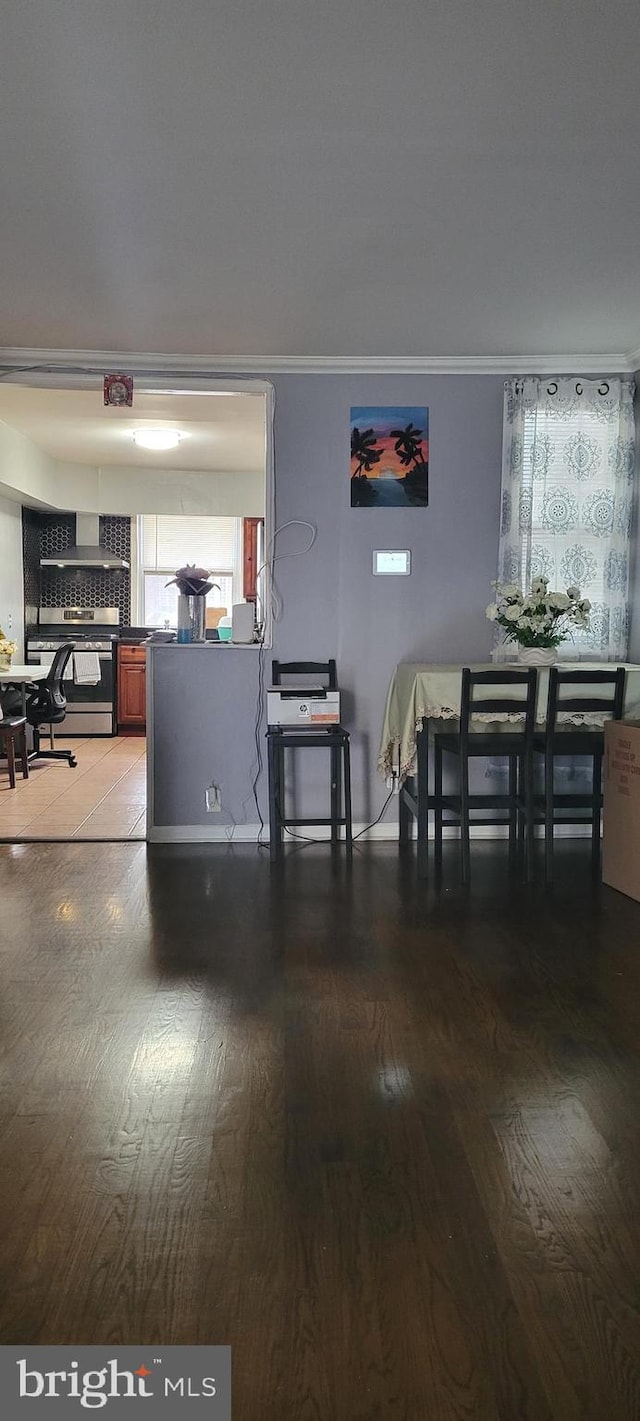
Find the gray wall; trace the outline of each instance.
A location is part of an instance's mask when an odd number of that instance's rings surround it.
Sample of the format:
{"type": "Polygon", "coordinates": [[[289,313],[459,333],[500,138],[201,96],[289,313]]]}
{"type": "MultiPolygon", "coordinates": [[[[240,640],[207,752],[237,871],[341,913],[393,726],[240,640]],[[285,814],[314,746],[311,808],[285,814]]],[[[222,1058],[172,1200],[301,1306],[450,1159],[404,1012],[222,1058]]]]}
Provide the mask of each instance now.
{"type": "MultiPolygon", "coordinates": [[[[276,526],[298,517],[317,525],[317,542],[307,555],[276,563],[277,586],[283,600],[283,615],[275,629],[273,654],[283,659],[336,657],[345,704],[344,720],[352,732],[354,819],[362,824],[377,817],[387,792],[376,768],[385,699],[392,671],[399,661],[488,659],[492,631],[483,614],[496,573],[502,427],[502,377],[281,376],[275,379],[276,526]],[[428,509],[351,509],[349,481],[350,407],[360,405],[428,405],[430,413],[430,501],[428,509]],[[410,578],[375,578],[370,568],[375,547],[410,548],[413,568],[410,578]]],[[[186,703],[198,705],[198,745],[209,774],[218,774],[221,761],[235,811],[246,796],[253,751],[256,677],[246,662],[258,652],[236,652],[244,659],[237,672],[247,690],[234,712],[233,735],[221,742],[214,717],[203,712],[214,674],[217,682],[225,663],[197,658],[193,663],[193,700],[184,687],[179,699],[183,717],[186,703]]],[[[159,823],[212,824],[202,809],[200,774],[187,804],[183,795],[158,792],[159,823]]],[[[327,768],[307,755],[310,770],[300,774],[298,811],[326,812],[327,768]]],[[[289,528],[277,539],[277,554],[304,548],[309,533],[303,528],[289,528]]],[[[174,706],[165,683],[157,712],[163,743],[177,746],[171,726],[162,724],[162,702],[174,706]]],[[[386,816],[396,818],[396,805],[390,804],[386,816]]],[[[267,807],[264,780],[260,801],[267,807]]]]}
{"type": "MultiPolygon", "coordinates": [[[[501,462],[503,380],[499,377],[278,377],[275,423],[277,524],[303,517],[318,525],[317,541],[308,556],[275,565],[285,611],[274,638],[279,657],[337,655],[340,686],[347,698],[346,722],[352,734],[354,818],[363,823],[376,818],[386,793],[376,768],[386,695],[392,671],[399,661],[457,661],[488,658],[492,636],[483,611],[491,596],[490,581],[496,576],[501,462]],[[430,499],[428,509],[351,509],[348,472],[351,405],[426,404],[430,411],[430,499]],[[381,578],[372,576],[372,552],[375,547],[410,548],[413,568],[409,578],[381,578]]],[[[278,539],[277,552],[304,546],[305,530],[291,528],[278,539]]]]}
{"type": "Polygon", "coordinates": [[[0,626],[10,638],[18,642],[17,660],[23,660],[23,573],[21,507],[18,502],[0,498],[0,626]]]}

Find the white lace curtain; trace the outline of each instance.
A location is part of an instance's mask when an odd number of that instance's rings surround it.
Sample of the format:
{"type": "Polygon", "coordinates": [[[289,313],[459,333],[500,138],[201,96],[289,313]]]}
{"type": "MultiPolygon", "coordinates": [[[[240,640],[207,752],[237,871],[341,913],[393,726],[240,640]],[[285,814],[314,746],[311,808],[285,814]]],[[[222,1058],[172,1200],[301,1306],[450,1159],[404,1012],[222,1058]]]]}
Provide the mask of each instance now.
{"type": "Polygon", "coordinates": [[[569,659],[585,658],[620,661],[626,659],[629,630],[629,567],[635,457],[633,401],[634,382],[618,377],[599,380],[529,377],[505,382],[501,517],[498,580],[516,583],[528,592],[532,577],[545,575],[554,591],[576,584],[592,604],[589,631],[575,633],[561,645],[559,654],[569,659]]]}

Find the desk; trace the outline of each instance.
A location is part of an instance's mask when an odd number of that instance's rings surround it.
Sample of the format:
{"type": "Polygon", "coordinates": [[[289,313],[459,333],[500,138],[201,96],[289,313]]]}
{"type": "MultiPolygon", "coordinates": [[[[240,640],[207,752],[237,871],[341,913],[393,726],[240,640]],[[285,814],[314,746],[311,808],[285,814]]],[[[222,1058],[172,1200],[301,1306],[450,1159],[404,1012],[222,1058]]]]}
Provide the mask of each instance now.
{"type": "MultiPolygon", "coordinates": [[[[395,783],[399,789],[400,841],[409,840],[411,816],[418,818],[418,871],[426,872],[428,812],[432,805],[428,790],[428,722],[457,719],[460,711],[462,665],[402,663],[395,668],[388,692],[377,768],[389,783],[395,783]]],[[[626,671],[624,715],[626,719],[640,719],[640,665],[622,663],[626,671]]],[[[537,722],[543,727],[546,719],[549,668],[541,666],[538,670],[537,722]]],[[[558,665],[567,670],[610,669],[618,663],[560,661],[558,665]]],[[[574,725],[602,725],[604,720],[596,714],[578,715],[567,714],[559,718],[574,725]]],[[[474,670],[526,669],[522,663],[466,663],[474,670]]],[[[492,718],[477,716],[476,722],[489,722],[492,718]]],[[[515,711],[513,721],[521,718],[515,711]]]]}
{"type": "Polygon", "coordinates": [[[50,668],[37,665],[12,664],[9,668],[0,669],[0,701],[3,686],[15,686],[20,689],[22,698],[22,714],[26,715],[26,685],[45,680],[50,668]]]}

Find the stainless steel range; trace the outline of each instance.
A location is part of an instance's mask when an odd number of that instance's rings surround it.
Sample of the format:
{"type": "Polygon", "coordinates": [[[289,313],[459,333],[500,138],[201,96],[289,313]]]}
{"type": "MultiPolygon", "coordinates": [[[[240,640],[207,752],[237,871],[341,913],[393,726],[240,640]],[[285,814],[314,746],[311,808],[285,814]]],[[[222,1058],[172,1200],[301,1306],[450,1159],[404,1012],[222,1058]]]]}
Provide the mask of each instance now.
{"type": "Polygon", "coordinates": [[[115,652],[119,614],[119,608],[40,608],[38,627],[26,638],[27,664],[50,665],[56,650],[67,641],[74,641],[78,653],[91,653],[84,657],[72,657],[68,663],[64,681],[67,709],[66,718],[57,733],[61,736],[107,736],[116,734],[115,701],[115,652]]]}

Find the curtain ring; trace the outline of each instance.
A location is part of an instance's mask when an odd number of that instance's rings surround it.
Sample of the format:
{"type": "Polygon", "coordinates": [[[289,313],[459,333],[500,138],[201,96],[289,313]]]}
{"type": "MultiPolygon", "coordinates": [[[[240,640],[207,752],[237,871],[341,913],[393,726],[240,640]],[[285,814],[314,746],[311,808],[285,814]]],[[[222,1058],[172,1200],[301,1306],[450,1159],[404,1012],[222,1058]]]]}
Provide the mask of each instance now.
{"type": "Polygon", "coordinates": [[[555,395],[558,391],[558,386],[557,382],[552,382],[552,384],[546,388],[549,395],[555,395]]]}
{"type": "Polygon", "coordinates": [[[580,382],[576,382],[576,395],[581,396],[583,392],[583,387],[581,383],[580,382]]]}
{"type": "Polygon", "coordinates": [[[605,380],[598,388],[598,393],[603,396],[608,394],[610,389],[609,385],[605,380]]]}

